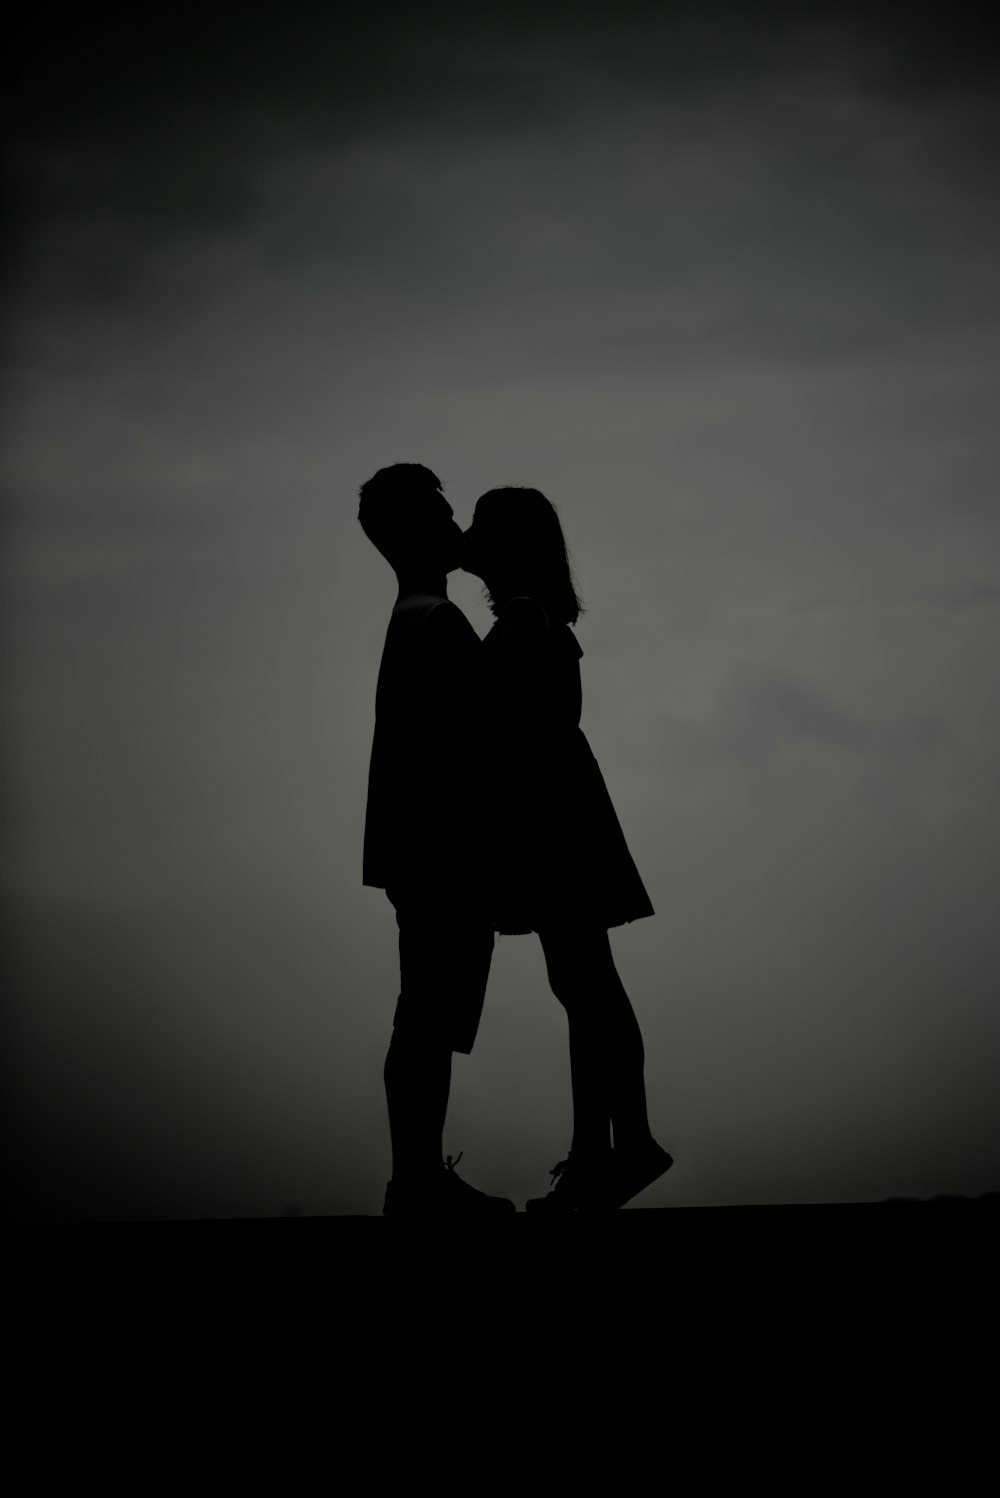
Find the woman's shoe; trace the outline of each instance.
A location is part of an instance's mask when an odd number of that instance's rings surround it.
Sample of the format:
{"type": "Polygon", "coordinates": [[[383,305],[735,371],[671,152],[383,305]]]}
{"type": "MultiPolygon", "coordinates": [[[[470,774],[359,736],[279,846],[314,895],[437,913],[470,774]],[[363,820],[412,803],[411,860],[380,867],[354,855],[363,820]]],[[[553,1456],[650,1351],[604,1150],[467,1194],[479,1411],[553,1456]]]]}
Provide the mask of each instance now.
{"type": "Polygon", "coordinates": [[[567,1159],[558,1163],[550,1173],[555,1183],[554,1188],[546,1197],[530,1199],[525,1202],[525,1211],[537,1215],[606,1210],[606,1197],[609,1191],[612,1154],[610,1148],[607,1153],[590,1156],[574,1156],[572,1151],[567,1159]]]}
{"type": "Polygon", "coordinates": [[[627,1149],[616,1147],[612,1153],[605,1204],[611,1210],[618,1209],[667,1172],[674,1163],[673,1157],[651,1138],[648,1143],[636,1149],[627,1149]]]}

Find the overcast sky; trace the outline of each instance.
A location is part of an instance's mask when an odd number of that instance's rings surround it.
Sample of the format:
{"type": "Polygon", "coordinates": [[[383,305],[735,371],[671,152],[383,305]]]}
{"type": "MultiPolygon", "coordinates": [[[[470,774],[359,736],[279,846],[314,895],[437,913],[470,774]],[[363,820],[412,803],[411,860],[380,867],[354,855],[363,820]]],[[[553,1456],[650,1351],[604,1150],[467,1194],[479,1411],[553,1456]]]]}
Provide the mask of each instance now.
{"type": "MultiPolygon", "coordinates": [[[[657,915],[613,932],[613,947],[645,1035],[651,1124],[678,1164],[642,1201],[659,1206],[972,1194],[1000,1187],[1000,693],[1000,422],[1000,141],[996,54],[955,8],[882,20],[879,8],[617,4],[387,7],[351,20],[338,8],[164,10],[141,21],[33,25],[11,50],[3,366],[5,891],[15,983],[8,1009],[8,1105],[35,1212],[103,1216],[379,1212],[390,1160],[381,1071],[397,989],[395,922],[386,898],[359,882],[375,680],[395,584],[357,525],[357,485],[386,462],[420,461],[437,472],[463,526],[481,492],[504,482],[540,486],[559,506],[583,596],[584,721],[657,915]]],[[[523,1198],[542,1193],[571,1136],[566,1019],[547,989],[536,937],[502,938],[474,1054],[457,1058],[445,1145],[474,1185],[523,1198]]],[[[450,592],[483,635],[491,623],[476,580],[456,574],[450,592]]]]}

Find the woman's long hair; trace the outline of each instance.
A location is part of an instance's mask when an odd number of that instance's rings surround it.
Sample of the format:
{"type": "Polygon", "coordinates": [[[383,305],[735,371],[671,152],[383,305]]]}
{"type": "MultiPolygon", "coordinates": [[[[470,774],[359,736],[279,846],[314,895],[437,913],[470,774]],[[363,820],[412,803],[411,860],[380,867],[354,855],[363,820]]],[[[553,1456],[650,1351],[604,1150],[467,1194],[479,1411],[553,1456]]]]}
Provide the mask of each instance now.
{"type": "MultiPolygon", "coordinates": [[[[476,505],[476,521],[488,534],[491,557],[498,563],[498,574],[515,587],[515,592],[536,598],[545,607],[551,620],[575,625],[584,608],[576,586],[560,521],[554,506],[540,491],[532,488],[508,486],[491,490],[481,496],[476,505]]],[[[487,601],[492,612],[497,615],[504,599],[496,600],[487,587],[487,601]]]]}

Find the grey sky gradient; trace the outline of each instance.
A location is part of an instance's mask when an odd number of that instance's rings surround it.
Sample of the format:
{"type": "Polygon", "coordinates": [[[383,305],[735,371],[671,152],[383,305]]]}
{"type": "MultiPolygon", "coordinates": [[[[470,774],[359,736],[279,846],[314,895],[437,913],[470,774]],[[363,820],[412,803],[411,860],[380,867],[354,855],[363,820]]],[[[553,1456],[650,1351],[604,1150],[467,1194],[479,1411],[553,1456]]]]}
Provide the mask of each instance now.
{"type": "MultiPolygon", "coordinates": [[[[45,1210],[115,1216],[379,1210],[389,1161],[381,1075],[396,989],[394,921],[384,897],[359,885],[375,679],[394,583],[356,525],[356,486],[385,462],[419,461],[439,472],[462,524],[480,492],[503,482],[540,486],[560,508],[583,595],[584,723],[658,914],[612,936],[645,1036],[652,1126],[679,1163],[648,1199],[662,1205],[974,1193],[1000,1186],[1000,992],[999,429],[1000,340],[997,55],[956,9],[944,35],[921,8],[893,23],[878,10],[624,6],[390,9],[381,25],[301,8],[50,29],[26,37],[11,109],[3,383],[5,871],[14,979],[7,1048],[12,1135],[45,1210]]],[[[485,1189],[536,1195],[570,1140],[567,1034],[533,938],[502,938],[475,1053],[457,1060],[446,1146],[485,1189]]],[[[456,575],[450,590],[482,635],[490,623],[476,580],[456,575]]]]}

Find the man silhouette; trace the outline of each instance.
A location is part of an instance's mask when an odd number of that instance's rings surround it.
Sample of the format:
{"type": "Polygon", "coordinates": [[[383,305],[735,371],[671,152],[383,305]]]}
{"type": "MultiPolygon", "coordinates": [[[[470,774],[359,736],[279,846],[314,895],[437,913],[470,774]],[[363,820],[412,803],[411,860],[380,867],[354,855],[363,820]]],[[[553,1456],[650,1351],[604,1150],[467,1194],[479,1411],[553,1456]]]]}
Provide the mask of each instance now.
{"type": "Polygon", "coordinates": [[[475,761],[479,739],[478,637],[461,611],[447,597],[447,574],[459,568],[463,536],[436,475],[419,464],[397,464],[380,470],[360,488],[359,520],[365,533],[397,573],[398,595],[388,627],[378,678],[364,841],[363,884],[384,889],[394,907],[399,930],[400,990],[384,1072],[393,1168],[382,1209],[387,1216],[510,1214],[514,1203],[475,1190],[442,1161],[443,1129],[449,1100],[452,1051],[470,1054],[480,1022],[493,948],[493,917],[479,876],[486,855],[475,810],[475,761]]]}

